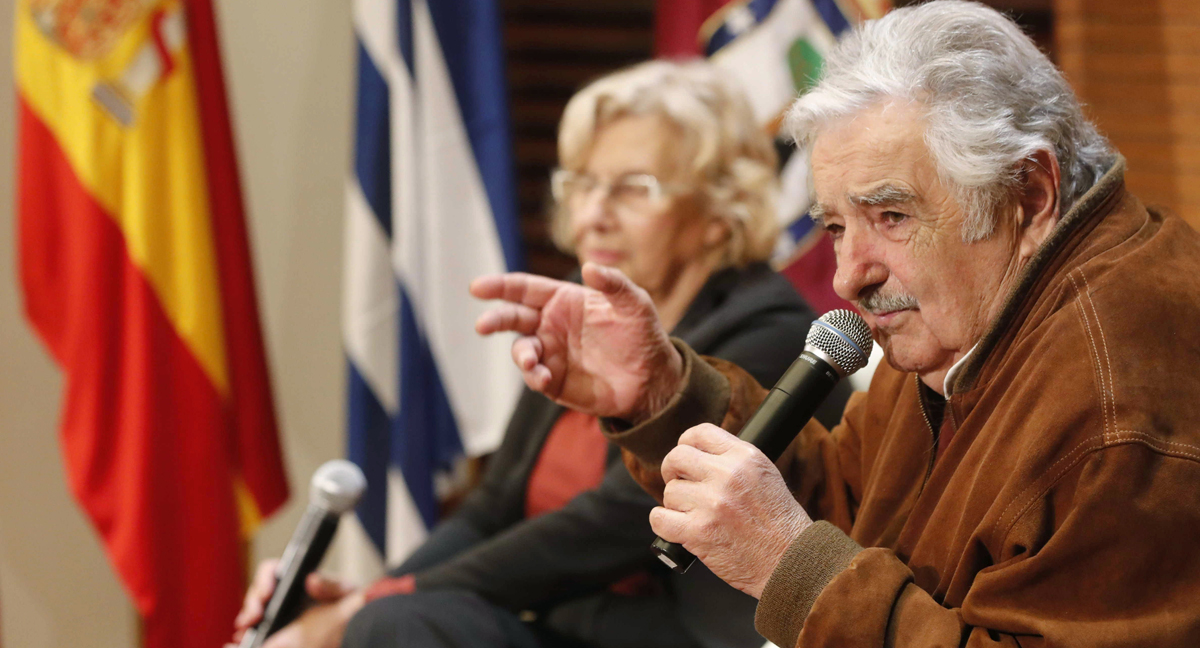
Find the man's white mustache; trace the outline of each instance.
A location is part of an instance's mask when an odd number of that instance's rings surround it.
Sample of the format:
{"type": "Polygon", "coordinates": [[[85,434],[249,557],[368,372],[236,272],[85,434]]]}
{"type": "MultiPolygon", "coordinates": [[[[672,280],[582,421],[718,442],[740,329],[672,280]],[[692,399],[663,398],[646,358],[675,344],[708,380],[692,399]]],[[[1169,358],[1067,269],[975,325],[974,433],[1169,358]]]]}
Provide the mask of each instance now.
{"type": "Polygon", "coordinates": [[[878,290],[859,300],[857,305],[863,310],[875,314],[914,309],[919,308],[919,302],[914,296],[904,293],[888,293],[878,290]]]}

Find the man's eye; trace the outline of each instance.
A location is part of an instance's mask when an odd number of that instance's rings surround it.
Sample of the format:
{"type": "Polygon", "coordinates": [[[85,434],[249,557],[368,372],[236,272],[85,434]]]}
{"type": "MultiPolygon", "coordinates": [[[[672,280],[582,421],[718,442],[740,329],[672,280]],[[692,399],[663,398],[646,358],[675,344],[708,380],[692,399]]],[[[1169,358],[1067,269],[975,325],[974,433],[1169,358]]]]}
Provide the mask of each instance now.
{"type": "Polygon", "coordinates": [[[899,224],[906,220],[909,217],[905,214],[893,211],[886,211],[882,214],[885,221],[890,224],[899,224]]]}
{"type": "Polygon", "coordinates": [[[823,226],[825,230],[831,237],[836,238],[840,237],[844,230],[844,226],[834,223],[825,223],[823,226]]]}

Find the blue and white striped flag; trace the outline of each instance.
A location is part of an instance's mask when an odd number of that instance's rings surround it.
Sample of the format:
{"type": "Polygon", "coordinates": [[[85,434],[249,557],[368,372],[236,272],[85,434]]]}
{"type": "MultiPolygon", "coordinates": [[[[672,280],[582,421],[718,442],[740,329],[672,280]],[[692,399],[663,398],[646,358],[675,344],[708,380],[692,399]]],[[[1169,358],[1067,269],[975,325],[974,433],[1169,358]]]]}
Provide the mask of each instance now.
{"type": "Polygon", "coordinates": [[[366,473],[369,489],[348,534],[368,537],[378,556],[347,559],[347,542],[341,542],[342,568],[350,576],[369,578],[381,564],[399,562],[421,542],[438,515],[434,476],[463,454],[475,456],[495,450],[520,386],[520,377],[511,364],[508,338],[476,336],[472,324],[483,307],[468,295],[467,286],[475,276],[520,268],[521,264],[498,7],[490,0],[355,0],[353,17],[360,51],[353,176],[348,182],[346,210],[344,340],[348,361],[348,454],[366,473]]]}

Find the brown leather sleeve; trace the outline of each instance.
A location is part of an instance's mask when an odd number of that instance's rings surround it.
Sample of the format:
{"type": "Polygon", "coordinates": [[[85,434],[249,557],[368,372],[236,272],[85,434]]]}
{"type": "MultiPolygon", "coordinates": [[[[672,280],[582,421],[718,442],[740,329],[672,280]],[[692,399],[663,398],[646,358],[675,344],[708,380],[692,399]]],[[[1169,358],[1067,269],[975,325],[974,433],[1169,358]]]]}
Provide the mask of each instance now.
{"type": "MultiPolygon", "coordinates": [[[[604,420],[601,425],[607,436],[622,448],[624,462],[635,479],[660,502],[664,486],[660,471],[662,458],[677,445],[678,437],[689,428],[702,423],[713,423],[736,435],[753,414],[768,392],[751,376],[735,364],[716,358],[700,356],[680,340],[673,340],[684,360],[684,376],[680,389],[661,413],[636,427],[623,427],[620,421],[604,420]]],[[[847,406],[848,421],[830,433],[814,418],[802,430],[776,463],[794,495],[812,517],[829,521],[844,531],[849,531],[856,503],[858,455],[857,435],[851,422],[861,408],[863,394],[853,394],[847,406]]]]}
{"type": "Polygon", "coordinates": [[[755,628],[779,646],[942,647],[1147,645],[1184,647],[1200,645],[1194,602],[1200,599],[1200,561],[1190,540],[1200,535],[1199,497],[1192,486],[1200,473],[1200,455],[1163,457],[1153,449],[1131,443],[1098,450],[1063,474],[1059,483],[1071,491],[1069,507],[1050,506],[1057,498],[1054,489],[1030,501],[1026,513],[1015,520],[1009,534],[1013,543],[1032,546],[1031,537],[1044,538],[1037,551],[1025,551],[974,575],[962,607],[948,607],[916,583],[917,575],[890,548],[861,548],[834,526],[820,521],[802,532],[785,553],[760,597],[755,628]],[[1047,520],[1061,515],[1056,526],[1047,520]]]}
{"type": "Polygon", "coordinates": [[[764,590],[756,614],[756,630],[780,646],[814,646],[839,645],[873,647],[898,646],[1017,646],[1014,636],[1005,636],[980,628],[971,628],[963,621],[961,610],[945,608],[914,583],[912,571],[890,550],[879,548],[862,549],[832,525],[817,523],[804,532],[789,548],[764,590]]]}

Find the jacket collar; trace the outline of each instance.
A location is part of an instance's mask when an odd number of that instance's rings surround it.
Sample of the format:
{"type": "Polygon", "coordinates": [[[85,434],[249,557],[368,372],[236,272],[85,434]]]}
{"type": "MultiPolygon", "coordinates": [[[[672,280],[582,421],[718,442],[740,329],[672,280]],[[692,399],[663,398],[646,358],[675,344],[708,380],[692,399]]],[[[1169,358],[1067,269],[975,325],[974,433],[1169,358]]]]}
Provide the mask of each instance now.
{"type": "Polygon", "coordinates": [[[960,394],[973,388],[980,376],[982,368],[1000,344],[1020,323],[1029,306],[1038,298],[1055,277],[1065,274],[1065,264],[1079,244],[1119,202],[1124,192],[1125,159],[1118,153],[1111,167],[1075,204],[1060,220],[1044,243],[1022,271],[1017,282],[1006,298],[1000,313],[987,331],[974,348],[966,363],[954,378],[953,393],[960,394]]]}

